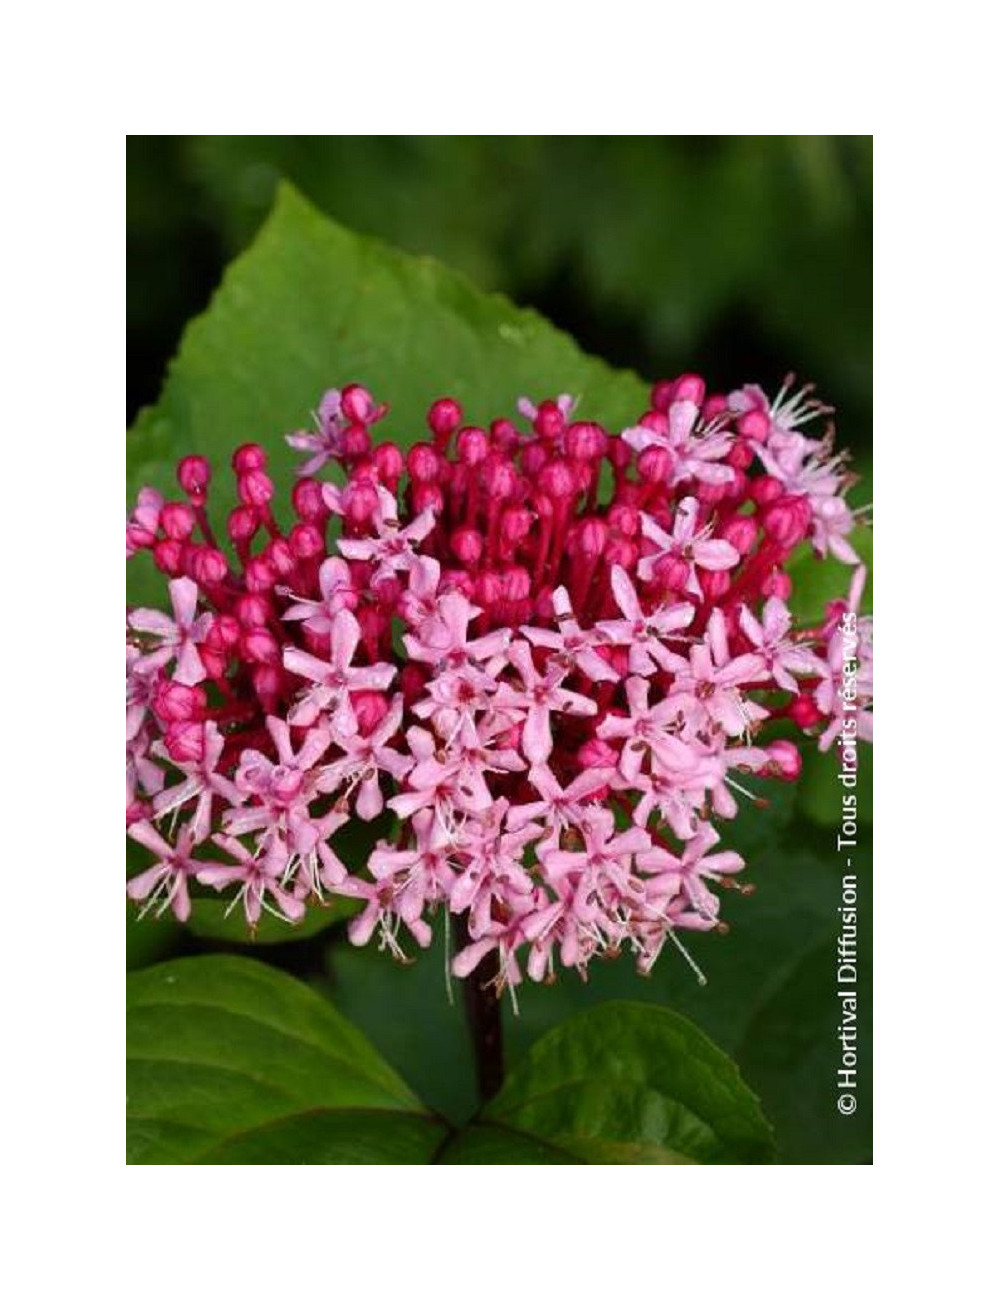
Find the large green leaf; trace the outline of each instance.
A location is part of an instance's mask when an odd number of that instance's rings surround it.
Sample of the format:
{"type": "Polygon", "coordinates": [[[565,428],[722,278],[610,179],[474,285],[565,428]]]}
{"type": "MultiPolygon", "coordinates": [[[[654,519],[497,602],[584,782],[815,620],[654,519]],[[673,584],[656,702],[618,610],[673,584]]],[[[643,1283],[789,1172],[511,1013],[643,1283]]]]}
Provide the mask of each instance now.
{"type": "Polygon", "coordinates": [[[131,1163],[419,1163],[428,1161],[446,1134],[443,1123],[421,1107],[416,1097],[359,1033],[327,1002],[286,974],[245,958],[216,956],[179,959],[128,976],[128,1157],[131,1163]]]}
{"type": "Polygon", "coordinates": [[[462,1163],[657,1163],[761,1163],[772,1158],[772,1136],[757,1102],[730,1061],[690,1021],[660,1007],[607,1001],[563,1023],[535,1045],[470,1130],[444,1147],[440,1159],[462,1163]]]}
{"type": "MultiPolygon", "coordinates": [[[[574,342],[533,312],[517,308],[499,295],[484,295],[459,275],[426,258],[416,258],[348,232],[321,215],[287,185],[282,187],[274,210],[250,250],[231,265],[207,312],[188,327],[157,406],[142,412],[129,436],[127,485],[131,501],[143,484],[173,491],[175,460],[187,453],[205,454],[221,472],[237,444],[253,438],[272,452],[271,466],[282,500],[299,460],[283,443],[283,434],[310,423],[310,411],[326,388],[352,381],[364,383],[393,409],[379,428],[405,446],[426,436],[425,415],[432,400],[446,393],[462,401],[468,421],[482,421],[513,412],[519,395],[539,397],[566,390],[581,398],[582,411],[620,428],[644,410],[647,387],[636,377],[583,354],[574,342]]],[[[131,600],[162,600],[162,585],[145,554],[129,564],[131,600]]],[[[232,494],[224,483],[213,490],[213,511],[218,521],[232,494]]]]}

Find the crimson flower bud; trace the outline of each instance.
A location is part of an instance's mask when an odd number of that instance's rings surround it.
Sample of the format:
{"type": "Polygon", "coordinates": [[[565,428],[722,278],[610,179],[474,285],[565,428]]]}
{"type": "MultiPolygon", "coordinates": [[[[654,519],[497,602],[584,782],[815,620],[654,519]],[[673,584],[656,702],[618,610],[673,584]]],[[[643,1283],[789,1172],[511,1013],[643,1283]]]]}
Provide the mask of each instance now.
{"type": "Polygon", "coordinates": [[[255,469],[240,475],[237,482],[237,492],[242,503],[247,506],[260,507],[266,506],[274,496],[274,486],[272,481],[262,469],[255,469]]]}
{"type": "Polygon", "coordinates": [[[535,479],[550,459],[549,449],[540,440],[527,445],[522,453],[521,462],[523,472],[528,479],[535,479]]]}
{"type": "Polygon", "coordinates": [[[436,484],[420,483],[413,488],[413,510],[418,514],[429,508],[437,515],[444,510],[444,497],[440,488],[436,484]]]}
{"type": "Polygon", "coordinates": [[[550,400],[544,400],[540,404],[533,422],[533,429],[539,437],[549,440],[555,440],[563,431],[566,424],[565,417],[557,404],[550,400]]]}
{"type": "Polygon", "coordinates": [[[207,459],[201,456],[191,455],[181,459],[177,468],[177,478],[182,489],[196,505],[204,504],[211,476],[211,468],[207,459]]]}
{"type": "Polygon", "coordinates": [[[403,472],[405,463],[402,453],[396,445],[391,443],[382,443],[375,447],[373,455],[375,466],[380,480],[388,487],[390,491],[394,491],[403,472]]]}
{"type": "Polygon", "coordinates": [[[474,596],[476,604],[488,610],[503,598],[503,584],[499,574],[489,571],[479,575],[476,580],[474,596]]]}
{"type": "Polygon", "coordinates": [[[726,457],[726,463],[736,469],[745,470],[749,468],[753,461],[755,454],[754,449],[748,441],[739,437],[732,445],[726,457]]]}
{"type": "Polygon", "coordinates": [[[364,425],[374,422],[376,415],[376,407],[372,396],[368,390],[359,384],[350,384],[341,391],[341,410],[345,418],[353,423],[364,425]]]}
{"type": "Polygon", "coordinates": [[[254,627],[246,630],[241,639],[241,648],[244,658],[252,663],[277,665],[281,663],[281,650],[273,634],[265,628],[259,627],[254,627]]]}
{"type": "Polygon", "coordinates": [[[461,423],[462,417],[462,409],[459,403],[453,399],[445,397],[435,401],[428,412],[427,423],[436,440],[440,438],[445,444],[461,423]]]}
{"type": "Polygon", "coordinates": [[[695,496],[703,506],[715,506],[725,499],[727,492],[727,484],[712,484],[701,481],[695,491],[695,496]]]}
{"type": "Polygon", "coordinates": [[[539,476],[539,487],[556,502],[568,500],[576,494],[577,488],[576,477],[570,465],[562,460],[556,460],[551,462],[544,468],[539,476]]]}
{"type": "Polygon", "coordinates": [[[421,483],[432,484],[438,481],[439,475],[439,461],[438,454],[430,444],[424,443],[419,443],[412,447],[407,456],[406,461],[407,468],[414,483],[421,483]]]}
{"type": "Polygon", "coordinates": [[[669,409],[673,394],[673,381],[662,380],[656,383],[653,387],[651,393],[651,404],[657,412],[666,413],[669,409]]]}
{"type": "Polygon", "coordinates": [[[217,586],[223,582],[229,573],[228,563],[224,554],[216,548],[201,546],[191,550],[189,557],[189,570],[193,578],[200,586],[207,587],[217,586]]]}
{"type": "Polygon", "coordinates": [[[604,554],[608,565],[619,565],[628,571],[634,570],[638,555],[638,548],[634,543],[624,537],[611,537],[608,542],[604,554]]]}
{"type": "Polygon", "coordinates": [[[193,511],[187,503],[171,502],[164,505],[160,515],[160,525],[170,539],[181,541],[187,541],[193,532],[196,524],[196,519],[193,511]]]}
{"type": "Polygon", "coordinates": [[[244,572],[244,578],[247,591],[251,593],[266,593],[271,591],[275,585],[277,576],[272,566],[262,557],[254,557],[247,562],[244,572]]]}
{"type": "Polygon", "coordinates": [[[236,646],[241,635],[241,628],[237,619],[229,615],[221,614],[214,617],[209,633],[209,637],[215,636],[222,647],[230,649],[236,646]]]}
{"type": "Polygon", "coordinates": [[[325,553],[325,543],[323,535],[313,523],[302,523],[293,526],[289,533],[288,542],[295,559],[302,560],[314,559],[325,553]]]}
{"type": "Polygon", "coordinates": [[[673,458],[669,450],[662,447],[651,446],[646,448],[639,454],[637,462],[637,469],[640,476],[651,483],[660,483],[666,481],[672,468],[673,458]]]}
{"type": "Polygon", "coordinates": [[[471,425],[460,430],[456,445],[457,456],[461,464],[470,468],[480,464],[488,454],[490,445],[488,436],[483,429],[471,425]]]}
{"type": "Polygon", "coordinates": [[[766,412],[755,409],[744,413],[738,418],[736,426],[738,432],[742,437],[756,442],[763,443],[767,440],[770,428],[770,420],[766,412]]]}
{"type": "Polygon", "coordinates": [[[465,569],[442,569],[440,590],[444,592],[450,590],[458,591],[472,602],[475,592],[475,583],[472,577],[465,569]]]}
{"type": "Polygon", "coordinates": [[[744,515],[738,515],[731,518],[720,528],[718,536],[722,540],[728,541],[740,555],[746,556],[752,548],[757,537],[757,522],[754,518],[744,515]]]}
{"type": "Polygon", "coordinates": [[[490,426],[490,434],[492,446],[497,450],[503,453],[510,453],[516,450],[522,443],[522,437],[516,426],[511,421],[504,419],[493,420],[490,426]]]}
{"type": "Polygon", "coordinates": [[[724,395],[716,394],[708,397],[702,404],[702,419],[707,423],[712,421],[727,413],[728,409],[728,400],[724,395]]]}
{"type": "Polygon", "coordinates": [[[260,525],[260,520],[256,510],[251,506],[241,506],[233,509],[228,516],[227,525],[228,536],[234,544],[248,543],[256,533],[260,525]]]}
{"type": "Polygon", "coordinates": [[[609,509],[607,518],[609,526],[618,533],[626,537],[636,536],[640,529],[640,516],[638,511],[630,505],[620,503],[616,503],[609,509]]]}
{"type": "Polygon", "coordinates": [[[681,592],[685,590],[690,579],[691,569],[689,562],[676,555],[665,555],[654,565],[654,571],[657,579],[667,591],[681,592]]]}
{"type": "Polygon", "coordinates": [[[179,576],[183,571],[185,544],[175,539],[162,539],[154,543],[152,550],[155,564],[160,571],[170,576],[179,576]]]}
{"type": "Polygon", "coordinates": [[[237,448],[232,457],[232,466],[239,477],[257,471],[262,471],[266,468],[267,460],[266,454],[263,448],[256,444],[248,443],[237,448]]]}
{"type": "Polygon", "coordinates": [[[671,397],[671,405],[680,401],[689,401],[700,407],[705,400],[706,386],[703,378],[694,374],[684,374],[674,381],[671,397]]]}
{"type": "Polygon", "coordinates": [[[295,483],[292,493],[292,505],[299,517],[308,522],[324,523],[330,512],[323,500],[322,485],[314,479],[304,478],[295,483]]]}
{"type": "Polygon", "coordinates": [[[639,427],[645,428],[664,436],[669,435],[670,423],[668,417],[660,411],[651,411],[643,414],[638,421],[639,427]]]}
{"type": "Polygon", "coordinates": [[[526,569],[519,566],[511,566],[503,571],[501,579],[503,598],[511,602],[522,601],[529,597],[531,587],[530,576],[526,569]]]}
{"type": "Polygon", "coordinates": [[[628,467],[631,462],[633,454],[632,448],[618,434],[608,438],[607,458],[615,469],[621,471],[628,467]]]}
{"type": "Polygon", "coordinates": [[[607,543],[609,535],[607,525],[601,518],[589,517],[581,521],[574,530],[573,537],[573,551],[589,560],[593,560],[599,558],[603,552],[607,543]]]}
{"type": "Polygon", "coordinates": [[[265,549],[264,556],[272,566],[279,577],[288,577],[296,569],[296,559],[287,539],[278,537],[271,540],[265,549]]]}
{"type": "Polygon", "coordinates": [[[272,615],[272,609],[271,604],[267,596],[260,594],[243,594],[238,599],[235,606],[237,618],[244,628],[263,627],[267,625],[272,615]]]}
{"type": "Polygon", "coordinates": [[[509,460],[495,452],[490,454],[483,463],[482,476],[483,482],[490,496],[498,500],[503,500],[513,495],[517,481],[517,475],[509,460]]]}
{"type": "Polygon", "coordinates": [[[822,719],[823,715],[817,705],[813,696],[803,692],[788,706],[788,716],[795,724],[804,729],[814,725],[822,719]]]}
{"type": "Polygon", "coordinates": [[[361,735],[369,735],[378,727],[389,711],[390,703],[385,695],[377,692],[364,690],[354,693],[350,698],[361,735]]]}
{"type": "Polygon", "coordinates": [[[357,461],[369,454],[371,448],[371,438],[366,428],[360,424],[352,424],[343,431],[341,439],[342,455],[347,461],[357,461]]]}
{"type": "Polygon", "coordinates": [[[752,500],[762,506],[774,501],[784,495],[784,488],[779,480],[770,476],[765,476],[752,480],[749,487],[749,494],[752,500]]]}
{"type": "Polygon", "coordinates": [[[481,533],[473,527],[462,527],[453,532],[450,539],[450,548],[452,553],[459,562],[468,567],[473,567],[479,563],[483,550],[483,538],[481,533]]]}
{"type": "Polygon", "coordinates": [[[534,521],[532,514],[527,508],[515,506],[504,509],[501,515],[499,529],[501,539],[509,547],[513,548],[520,544],[528,535],[531,531],[534,521]]]}
{"type": "Polygon", "coordinates": [[[345,494],[344,512],[346,520],[357,527],[368,525],[379,506],[378,494],[373,484],[366,482],[357,482],[352,480],[349,490],[345,494]]]}
{"type": "Polygon", "coordinates": [[[607,447],[608,436],[600,425],[590,422],[575,422],[566,430],[565,443],[567,454],[574,459],[587,460],[603,457],[607,447]]]}
{"type": "Polygon", "coordinates": [[[205,693],[200,687],[189,686],[170,680],[165,680],[157,690],[153,703],[153,708],[160,721],[166,724],[183,721],[201,721],[204,717],[208,702],[205,693]]]}
{"type": "Polygon", "coordinates": [[[766,507],[761,516],[762,526],[769,537],[783,547],[788,548],[794,546],[804,539],[807,534],[811,518],[811,513],[807,498],[784,496],[766,507]]]}
{"type": "Polygon", "coordinates": [[[176,762],[197,763],[204,757],[204,725],[202,721],[188,720],[171,723],[167,728],[164,735],[165,746],[171,758],[176,762]]]}

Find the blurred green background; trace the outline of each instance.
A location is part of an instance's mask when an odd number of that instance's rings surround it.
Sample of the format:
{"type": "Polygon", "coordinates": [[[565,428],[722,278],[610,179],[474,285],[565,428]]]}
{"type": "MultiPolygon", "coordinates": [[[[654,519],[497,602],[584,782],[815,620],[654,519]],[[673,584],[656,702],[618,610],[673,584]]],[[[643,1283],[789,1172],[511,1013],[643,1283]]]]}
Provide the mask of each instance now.
{"type": "Polygon", "coordinates": [[[313,202],[343,224],[416,253],[430,253],[487,289],[500,290],[569,331],[589,351],[653,378],[695,369],[722,391],[752,377],[773,389],[789,370],[816,382],[824,398],[838,407],[840,437],[867,461],[871,420],[872,139],[868,137],[788,136],[756,137],[340,137],[130,137],[127,143],[128,420],[155,398],[186,321],[205,307],[226,263],[248,244],[270,208],[278,179],[286,176],[313,202]]]}
{"type": "MultiPolygon", "coordinates": [[[[755,379],[773,392],[789,369],[816,383],[823,398],[837,407],[839,435],[868,475],[871,443],[871,268],[872,154],[870,137],[133,137],[128,140],[128,417],[155,400],[186,323],[206,307],[227,263],[248,245],[268,212],[282,176],[342,224],[415,253],[430,253],[486,290],[498,289],[566,329],[589,351],[652,378],[701,369],[717,390],[755,379]]],[[[830,957],[841,879],[834,838],[840,800],[830,761],[813,755],[798,788],[780,787],[767,812],[742,816],[725,833],[764,886],[754,899],[726,899],[732,934],[697,951],[710,973],[709,989],[701,990],[681,962],[662,961],[651,980],[639,980],[627,961],[598,966],[588,986],[566,977],[554,988],[525,988],[519,1018],[506,1014],[510,1055],[515,1060],[536,1036],[578,1007],[610,996],[650,1000],[683,1011],[736,1059],[776,1127],[782,1161],[869,1163],[871,1106],[866,1096],[856,1121],[845,1125],[833,1108],[835,987],[830,957]]],[[[442,939],[410,969],[397,968],[384,953],[351,950],[339,926],[286,944],[280,931],[242,949],[327,991],[428,1102],[458,1120],[475,1108],[472,1066],[461,1011],[446,999],[442,939]]],[[[168,920],[138,924],[129,912],[128,955],[132,968],[175,954],[235,949],[239,923],[180,928],[168,920]]],[[[870,1010],[863,1006],[863,1086],[870,1080],[870,1010]]],[[[868,845],[859,860],[868,918],[868,845]]],[[[870,929],[863,927],[865,971],[870,929]]]]}

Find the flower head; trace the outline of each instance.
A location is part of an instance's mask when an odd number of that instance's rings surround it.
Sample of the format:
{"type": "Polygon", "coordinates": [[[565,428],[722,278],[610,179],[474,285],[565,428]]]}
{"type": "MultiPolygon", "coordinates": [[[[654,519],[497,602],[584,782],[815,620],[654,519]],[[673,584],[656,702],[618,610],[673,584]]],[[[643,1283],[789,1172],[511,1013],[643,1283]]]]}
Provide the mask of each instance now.
{"type": "Polygon", "coordinates": [[[127,553],[148,550],[165,577],[171,612],[135,608],[126,615],[127,832],[153,859],[127,886],[134,901],[187,920],[197,888],[224,891],[254,929],[264,910],[292,925],[331,891],[358,904],[349,935],[356,944],[375,939],[398,956],[430,942],[435,914],[448,912],[468,937],[452,966],[463,977],[489,959],[501,985],[552,978],[559,964],[584,974],[591,960],[630,948],[645,971],[668,943],[689,958],[677,933],[718,928],[721,895],[745,863],[721,844],[719,827],[758,801],[757,784],[798,774],[798,750],[769,729],[779,721],[826,747],[871,735],[871,626],[859,613],[863,569],[818,628],[795,621],[787,562],[800,541],[854,564],[842,460],[801,428],[826,408],[784,390],[772,404],[752,385],[720,398],[694,375],[655,385],[650,409],[620,435],[577,416],[572,398],[518,403],[528,433],[509,420],[467,427],[454,399],[435,401],[427,418],[431,439],[405,448],[372,437],[387,409],[357,384],[327,391],[317,407],[314,430],[287,438],[307,458],[293,493],[294,523],[278,523],[264,449],[248,443],[233,454],[237,499],[226,524],[233,556],[218,548],[204,512],[211,473],[202,458],[186,457],[177,472],[186,503],[145,489],[127,525],[127,553]],[[352,857],[336,837],[346,825],[373,826],[369,848],[352,857]],[[341,481],[312,477],[331,468],[341,481]]]}

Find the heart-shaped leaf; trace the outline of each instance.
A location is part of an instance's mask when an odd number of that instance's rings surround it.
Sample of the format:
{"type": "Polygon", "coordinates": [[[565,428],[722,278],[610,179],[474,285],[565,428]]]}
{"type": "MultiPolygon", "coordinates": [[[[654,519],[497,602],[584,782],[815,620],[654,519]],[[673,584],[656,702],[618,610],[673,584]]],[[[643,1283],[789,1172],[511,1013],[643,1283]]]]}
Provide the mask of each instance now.
{"type": "Polygon", "coordinates": [[[449,1163],[759,1163],[769,1161],[773,1151],[771,1133],[756,1100],[726,1056],[686,1019],[662,1008],[631,1003],[606,1002],[582,1013],[554,1029],[531,1049],[472,1127],[445,1145],[439,1157],[449,1163]]]}
{"type": "Polygon", "coordinates": [[[179,959],[128,976],[128,1157],[131,1163],[421,1163],[430,1160],[448,1130],[426,1109],[358,1031],[317,994],[278,970],[241,957],[216,956],[179,959]]]}
{"type": "MultiPolygon", "coordinates": [[[[299,460],[283,443],[283,435],[310,423],[310,411],[325,389],[352,381],[363,383],[393,408],[379,429],[405,447],[426,436],[425,416],[431,401],[446,393],[461,401],[470,422],[513,413],[520,395],[538,398],[566,390],[581,399],[581,410],[618,428],[634,421],[646,406],[647,388],[637,377],[583,354],[574,342],[531,311],[519,309],[499,295],[485,295],[459,275],[426,258],[417,258],[347,231],[320,214],[289,186],[282,186],[272,214],[249,251],[231,264],[208,310],[188,327],[157,405],[142,412],[129,436],[127,485],[130,505],[142,485],[175,492],[175,464],[183,454],[203,453],[221,473],[237,444],[253,438],[272,452],[269,468],[276,483],[279,514],[299,460]]],[[[137,603],[162,602],[164,584],[145,553],[129,564],[129,598],[137,603]]],[[[210,508],[220,524],[230,495],[225,484],[210,495],[210,508]]]]}

